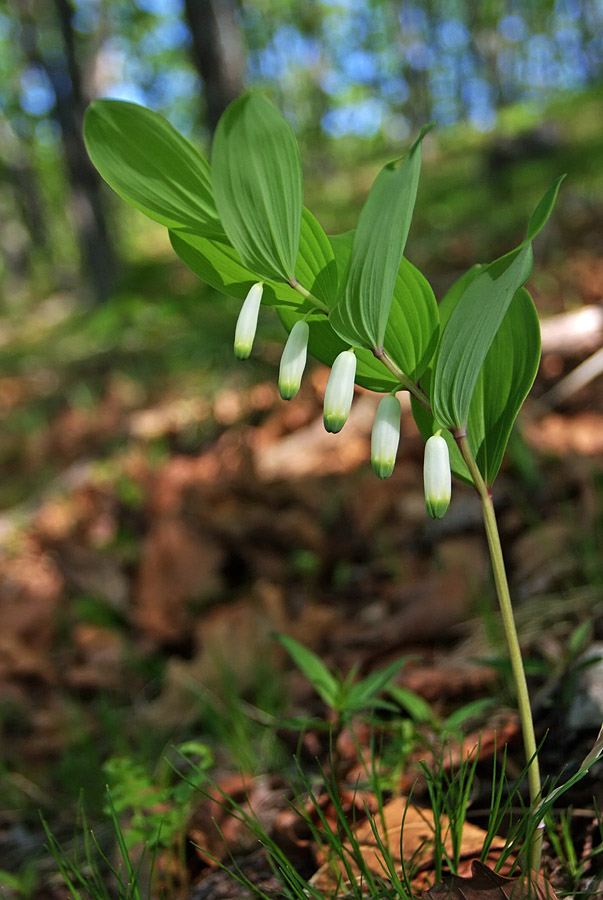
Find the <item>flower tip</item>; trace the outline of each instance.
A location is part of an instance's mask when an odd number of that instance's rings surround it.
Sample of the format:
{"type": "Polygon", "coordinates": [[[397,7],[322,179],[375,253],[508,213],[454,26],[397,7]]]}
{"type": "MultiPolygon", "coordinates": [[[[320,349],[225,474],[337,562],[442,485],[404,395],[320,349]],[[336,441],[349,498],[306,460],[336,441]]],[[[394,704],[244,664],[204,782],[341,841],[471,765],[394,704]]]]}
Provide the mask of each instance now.
{"type": "Polygon", "coordinates": [[[285,401],[289,401],[295,398],[299,390],[299,386],[289,384],[285,384],[279,380],[278,388],[281,399],[285,401]]]}
{"type": "Polygon", "coordinates": [[[251,353],[252,347],[252,343],[243,344],[242,342],[235,342],[234,347],[234,355],[236,359],[240,360],[244,360],[248,359],[251,353]]]}
{"type": "Polygon", "coordinates": [[[430,518],[435,519],[440,519],[444,517],[450,505],[450,498],[446,499],[445,498],[438,501],[434,501],[426,499],[426,509],[430,518]]]}
{"type": "Polygon", "coordinates": [[[326,411],[323,415],[323,422],[325,430],[330,433],[339,433],[347,420],[347,412],[345,415],[332,413],[327,415],[326,411]]]}
{"type": "Polygon", "coordinates": [[[378,459],[372,457],[371,461],[373,470],[377,477],[384,480],[390,477],[394,470],[395,464],[395,460],[389,459],[390,460],[378,459]]]}

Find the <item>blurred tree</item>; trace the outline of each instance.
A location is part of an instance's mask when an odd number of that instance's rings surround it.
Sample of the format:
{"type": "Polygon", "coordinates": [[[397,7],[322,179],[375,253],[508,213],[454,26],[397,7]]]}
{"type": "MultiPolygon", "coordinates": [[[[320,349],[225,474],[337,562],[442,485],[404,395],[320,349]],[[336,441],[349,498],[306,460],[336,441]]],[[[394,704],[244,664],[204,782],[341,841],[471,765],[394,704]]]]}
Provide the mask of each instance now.
{"type": "Polygon", "coordinates": [[[95,302],[101,302],[108,298],[115,284],[117,267],[116,256],[107,225],[100,179],[87,155],[82,135],[83,116],[87,102],[83,88],[83,78],[76,45],[76,36],[73,26],[74,10],[70,0],[54,0],[53,6],[33,0],[11,0],[20,26],[19,34],[23,57],[27,64],[44,72],[54,95],[54,102],[51,113],[59,126],[70,187],[70,210],[80,246],[84,275],[95,302]]]}
{"type": "Polygon", "coordinates": [[[3,250],[12,272],[26,278],[31,274],[31,257],[33,247],[45,251],[48,245],[48,233],[46,207],[39,186],[37,174],[28,148],[19,138],[7,119],[0,120],[0,144],[2,148],[2,155],[0,167],[0,176],[3,182],[11,188],[20,218],[29,236],[29,242],[2,241],[3,250]]]}
{"type": "Polygon", "coordinates": [[[242,36],[236,15],[235,4],[229,0],[184,0],[185,17],[190,31],[192,58],[203,85],[205,101],[205,122],[212,135],[222,113],[228,104],[242,92],[245,66],[242,36]]]}

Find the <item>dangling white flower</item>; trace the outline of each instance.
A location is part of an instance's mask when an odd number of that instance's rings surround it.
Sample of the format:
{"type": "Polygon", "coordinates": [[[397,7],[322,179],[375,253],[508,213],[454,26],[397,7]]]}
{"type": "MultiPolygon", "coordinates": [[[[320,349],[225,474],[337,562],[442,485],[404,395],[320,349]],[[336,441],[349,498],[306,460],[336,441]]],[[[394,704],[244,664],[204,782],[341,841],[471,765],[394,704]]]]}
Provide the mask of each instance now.
{"type": "Polygon", "coordinates": [[[401,408],[400,403],[395,395],[390,394],[382,398],[377,410],[373,426],[371,440],[371,460],[373,469],[378,477],[385,479],[392,474],[395,464],[400,435],[401,408]]]}
{"type": "Polygon", "coordinates": [[[307,321],[301,320],[295,323],[290,332],[281,357],[278,384],[280,394],[283,400],[290,400],[294,398],[299,390],[302,377],[306,364],[309,335],[309,327],[307,321]]]}
{"type": "Polygon", "coordinates": [[[234,343],[234,354],[239,359],[247,359],[250,355],[256,331],[264,284],[260,282],[253,285],[249,291],[243,303],[236,323],[234,343]]]}
{"type": "Polygon", "coordinates": [[[451,474],[448,445],[445,440],[439,432],[430,437],[426,443],[424,462],[424,487],[426,507],[428,513],[431,518],[443,518],[449,506],[451,495],[451,474]]]}
{"type": "Polygon", "coordinates": [[[356,368],[356,357],[354,351],[350,349],[342,352],[338,355],[333,363],[331,372],[328,379],[324,397],[323,418],[324,426],[327,432],[336,433],[341,430],[347,419],[351,406],[354,390],[354,383],[356,368]]]}

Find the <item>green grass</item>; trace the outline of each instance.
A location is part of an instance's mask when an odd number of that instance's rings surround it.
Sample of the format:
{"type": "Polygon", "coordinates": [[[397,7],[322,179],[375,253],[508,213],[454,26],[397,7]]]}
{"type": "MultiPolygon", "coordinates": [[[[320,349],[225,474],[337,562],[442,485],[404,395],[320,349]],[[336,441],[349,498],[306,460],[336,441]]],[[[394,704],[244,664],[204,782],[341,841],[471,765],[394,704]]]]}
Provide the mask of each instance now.
{"type": "MultiPolygon", "coordinates": [[[[203,752],[200,759],[161,788],[148,774],[125,759],[111,766],[113,781],[107,792],[106,812],[118,858],[90,831],[84,812],[80,812],[82,834],[64,848],[45,824],[48,846],[72,899],[107,900],[114,890],[124,900],[153,895],[156,869],[174,871],[164,854],[176,854],[181,870],[164,897],[180,896],[185,882],[184,828],[191,802],[204,785],[220,798],[226,814],[235,818],[265,850],[286,898],[324,900],[323,890],[300,872],[254,815],[208,780],[208,757],[203,752]]],[[[329,863],[330,877],[346,897],[400,900],[419,900],[411,882],[418,872],[423,845],[417,847],[417,856],[407,859],[401,851],[402,869],[396,859],[397,840],[402,844],[406,818],[413,800],[409,797],[400,824],[400,839],[391,836],[391,823],[387,818],[387,797],[374,770],[368,772],[378,811],[358,818],[368,822],[380,863],[377,868],[368,864],[354,818],[350,818],[339,784],[319,766],[317,781],[300,767],[301,794],[292,803],[299,817],[300,833],[307,833],[329,863]],[[327,801],[332,813],[324,812],[327,801]]],[[[471,798],[475,791],[478,749],[453,770],[447,765],[444,751],[421,764],[434,824],[428,826],[429,842],[435,862],[433,884],[458,871],[463,854],[463,827],[470,813],[471,798]]],[[[494,756],[489,824],[480,856],[485,862],[496,838],[503,834],[504,846],[497,851],[497,868],[528,844],[538,821],[521,803],[521,786],[526,770],[513,782],[508,781],[505,753],[499,763],[494,756]]],[[[577,858],[571,834],[571,815],[563,812],[556,821],[549,810],[546,814],[547,835],[562,865],[568,890],[577,897],[586,872],[602,851],[595,845],[586,858],[577,858]]],[[[268,900],[268,895],[247,877],[236,858],[220,862],[234,880],[252,891],[253,895],[268,900]]],[[[182,745],[187,760],[192,760],[200,747],[182,745]]],[[[596,876],[591,881],[591,890],[597,888],[596,876]]],[[[603,833],[603,824],[598,816],[598,830],[603,833]]]]}

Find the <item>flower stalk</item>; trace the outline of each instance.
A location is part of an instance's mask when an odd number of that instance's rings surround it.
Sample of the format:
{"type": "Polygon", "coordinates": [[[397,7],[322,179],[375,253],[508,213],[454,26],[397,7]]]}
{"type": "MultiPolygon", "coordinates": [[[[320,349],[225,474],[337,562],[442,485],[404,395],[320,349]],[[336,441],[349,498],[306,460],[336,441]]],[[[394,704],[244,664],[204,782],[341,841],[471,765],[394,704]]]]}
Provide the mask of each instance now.
{"type": "MultiPolygon", "coordinates": [[[[468,468],[480,499],[491,562],[516,692],[526,760],[528,767],[527,771],[531,808],[535,811],[541,795],[541,782],[534,726],[522,654],[516,627],[495,512],[491,494],[482,476],[472,452],[466,435],[457,435],[456,440],[464,460],[468,468]]],[[[536,831],[526,854],[529,869],[539,872],[543,840],[543,829],[541,825],[536,831]]]]}

